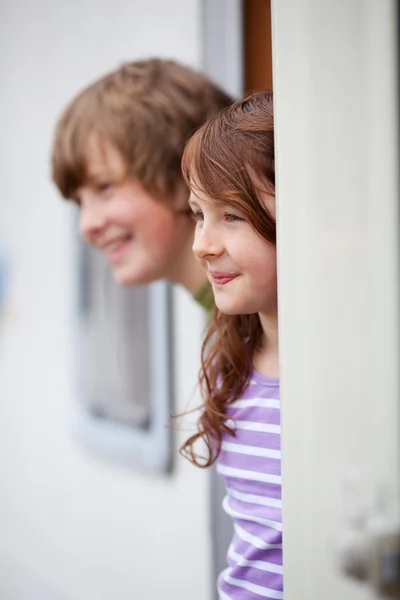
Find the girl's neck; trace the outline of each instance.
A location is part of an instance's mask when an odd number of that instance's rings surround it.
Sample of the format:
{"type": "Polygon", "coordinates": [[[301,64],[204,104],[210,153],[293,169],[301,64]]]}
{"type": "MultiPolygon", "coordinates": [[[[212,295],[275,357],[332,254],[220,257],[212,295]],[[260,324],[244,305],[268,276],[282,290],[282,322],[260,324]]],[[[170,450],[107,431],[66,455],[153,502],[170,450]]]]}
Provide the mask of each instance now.
{"type": "Polygon", "coordinates": [[[273,377],[279,377],[279,351],[278,328],[278,316],[276,311],[272,313],[259,313],[260,322],[263,332],[261,347],[255,351],[253,358],[253,363],[254,369],[262,375],[273,377]]]}

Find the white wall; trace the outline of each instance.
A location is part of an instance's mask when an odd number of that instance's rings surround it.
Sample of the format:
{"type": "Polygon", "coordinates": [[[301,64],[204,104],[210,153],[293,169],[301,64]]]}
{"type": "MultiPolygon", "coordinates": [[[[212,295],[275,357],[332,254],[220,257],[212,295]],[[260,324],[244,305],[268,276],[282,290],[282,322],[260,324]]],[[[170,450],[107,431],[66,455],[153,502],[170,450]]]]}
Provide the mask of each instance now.
{"type": "Polygon", "coordinates": [[[282,392],[283,511],[284,534],[285,600],[369,600],[376,597],[372,588],[343,577],[339,569],[337,546],[343,542],[356,516],[380,510],[387,521],[399,518],[399,296],[398,121],[394,0],[377,1],[373,0],[275,0],[273,4],[273,32],[278,214],[278,248],[280,276],[280,337],[282,392]]]}
{"type": "MultiPolygon", "coordinates": [[[[200,0],[72,0],[68,2],[44,0],[6,0],[0,7],[0,82],[1,86],[0,139],[1,188],[0,207],[0,239],[11,257],[13,270],[12,291],[8,318],[2,329],[0,348],[0,595],[3,600],[101,600],[161,599],[205,600],[210,594],[208,511],[206,475],[177,457],[175,473],[169,478],[147,478],[92,457],[71,438],[70,413],[74,391],[74,284],[73,219],[69,208],[62,203],[49,180],[49,151],[55,120],[66,102],[82,85],[126,60],[157,55],[174,57],[194,66],[200,66],[200,0]]],[[[179,320],[176,325],[177,359],[177,408],[183,408],[192,392],[198,368],[199,338],[203,322],[201,312],[183,292],[177,294],[179,320]]]]}

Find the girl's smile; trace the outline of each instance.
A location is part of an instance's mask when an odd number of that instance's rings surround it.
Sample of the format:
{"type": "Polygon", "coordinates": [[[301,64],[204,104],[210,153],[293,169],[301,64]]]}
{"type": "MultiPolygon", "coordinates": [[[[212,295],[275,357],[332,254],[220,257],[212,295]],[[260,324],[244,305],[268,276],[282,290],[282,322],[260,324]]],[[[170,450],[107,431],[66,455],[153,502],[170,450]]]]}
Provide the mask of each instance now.
{"type": "Polygon", "coordinates": [[[215,270],[208,270],[208,273],[210,281],[213,284],[222,286],[228,283],[237,277],[238,277],[238,274],[224,272],[220,272],[215,270]]]}

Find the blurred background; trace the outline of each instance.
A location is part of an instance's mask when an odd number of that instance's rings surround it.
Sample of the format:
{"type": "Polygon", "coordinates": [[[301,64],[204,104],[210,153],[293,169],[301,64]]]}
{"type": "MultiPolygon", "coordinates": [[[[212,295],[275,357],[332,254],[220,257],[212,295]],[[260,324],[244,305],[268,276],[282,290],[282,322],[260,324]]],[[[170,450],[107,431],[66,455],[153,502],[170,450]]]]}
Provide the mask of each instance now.
{"type": "MultiPolygon", "coordinates": [[[[339,548],[360,514],[381,510],[390,531],[397,531],[399,498],[398,267],[398,193],[397,2],[393,0],[281,0],[271,3],[267,0],[69,0],[2,0],[0,7],[0,161],[1,167],[0,240],[0,600],[111,600],[146,599],[205,600],[214,598],[215,561],[223,561],[224,543],[211,476],[178,458],[177,450],[186,432],[175,432],[172,441],[173,468],[169,474],[146,473],[86,449],[72,432],[77,394],[78,319],[76,302],[79,266],[74,209],[62,202],[50,180],[49,154],[56,119],[68,100],[86,84],[125,61],[156,56],[172,58],[204,70],[233,95],[274,85],[276,116],[281,342],[282,355],[285,582],[285,600],[366,600],[384,596],[376,583],[370,585],[344,577],[339,548]],[[218,520],[215,530],[210,527],[212,512],[218,520]]],[[[173,352],[174,406],[178,411],[199,400],[195,387],[204,314],[184,291],[174,290],[173,352]]]]}
{"type": "MultiPolygon", "coordinates": [[[[78,395],[77,372],[80,355],[77,306],[79,261],[74,208],[61,201],[50,179],[50,151],[56,120],[67,101],[85,85],[125,61],[156,56],[173,58],[195,68],[205,69],[236,97],[242,92],[243,8],[239,2],[216,3],[187,0],[113,2],[109,0],[60,2],[19,0],[5,3],[0,6],[0,34],[1,130],[0,155],[3,184],[0,219],[1,259],[7,269],[7,291],[2,312],[0,374],[0,597],[6,599],[97,600],[113,598],[214,598],[210,515],[209,476],[176,457],[185,432],[173,438],[173,469],[170,475],[157,475],[124,466],[106,456],[87,451],[73,434],[75,402],[78,395]]],[[[174,290],[175,314],[180,314],[173,324],[175,376],[174,408],[181,411],[193,396],[199,363],[200,336],[206,321],[201,311],[183,290],[174,290]]],[[[270,7],[258,2],[258,11],[270,7]]],[[[271,79],[271,64],[266,76],[271,79]]]]}

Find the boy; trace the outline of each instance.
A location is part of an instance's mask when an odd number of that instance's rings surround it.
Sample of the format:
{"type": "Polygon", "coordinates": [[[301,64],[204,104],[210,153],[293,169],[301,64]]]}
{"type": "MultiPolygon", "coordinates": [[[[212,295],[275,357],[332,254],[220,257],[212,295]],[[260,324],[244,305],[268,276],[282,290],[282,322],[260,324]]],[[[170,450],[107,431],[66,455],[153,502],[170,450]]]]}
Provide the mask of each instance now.
{"type": "MultiPolygon", "coordinates": [[[[207,311],[213,306],[213,294],[207,279],[192,251],[195,226],[188,203],[189,192],[184,183],[181,171],[181,158],[185,144],[194,131],[216,112],[232,103],[232,99],[202,74],[169,60],[151,59],[126,64],[85,88],[66,108],[57,125],[52,154],[52,177],[64,198],[75,201],[80,206],[80,231],[83,238],[106,255],[112,266],[116,280],[123,285],[141,284],[163,279],[182,285],[207,311]]],[[[217,537],[224,552],[214,548],[214,569],[216,573],[220,570],[221,557],[225,552],[230,537],[224,529],[225,514],[213,511],[212,528],[220,532],[217,537]]],[[[219,479],[214,473],[211,486],[215,506],[220,502],[223,492],[219,479]]]]}
{"type": "Polygon", "coordinates": [[[63,196],[76,202],[80,208],[80,233],[86,241],[104,253],[112,265],[116,281],[123,285],[141,284],[163,279],[182,285],[205,307],[210,308],[213,298],[208,283],[191,250],[194,226],[187,203],[188,191],[182,179],[180,164],[184,145],[193,132],[212,115],[233,101],[228,96],[203,75],[170,60],[150,59],[127,64],[88,86],[67,106],[57,125],[52,154],[52,177],[63,196]]]}

